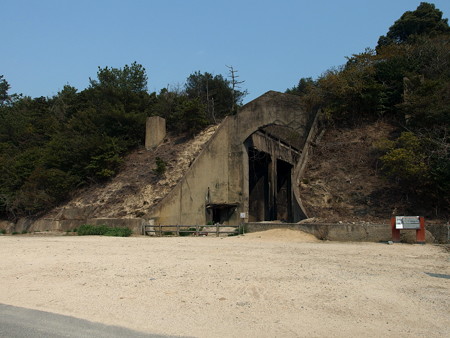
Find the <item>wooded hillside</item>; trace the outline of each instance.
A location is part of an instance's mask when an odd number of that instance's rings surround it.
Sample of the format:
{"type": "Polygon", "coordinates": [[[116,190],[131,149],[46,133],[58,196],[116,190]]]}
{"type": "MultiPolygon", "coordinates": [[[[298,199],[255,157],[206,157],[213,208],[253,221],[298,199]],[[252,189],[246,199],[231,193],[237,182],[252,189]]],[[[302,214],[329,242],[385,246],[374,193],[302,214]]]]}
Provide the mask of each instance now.
{"type": "Polygon", "coordinates": [[[443,13],[431,4],[422,2],[415,10],[404,13],[389,29],[386,35],[381,36],[376,47],[350,57],[345,65],[327,71],[317,79],[302,78],[297,85],[286,92],[301,96],[310,108],[318,107],[322,110],[324,124],[338,128],[346,128],[370,121],[386,121],[395,127],[389,136],[373,144],[371,150],[375,156],[374,164],[380,167],[382,173],[390,182],[393,190],[404,192],[402,197],[409,205],[409,210],[432,210],[435,216],[448,216],[450,200],[450,29],[447,19],[442,19],[443,13]]]}
{"type": "MultiPolygon", "coordinates": [[[[8,81],[0,75],[0,218],[16,219],[25,216],[38,215],[69,199],[74,190],[93,183],[104,182],[117,174],[125,155],[144,141],[145,121],[147,116],[158,115],[166,118],[168,129],[177,134],[194,135],[209,125],[219,122],[224,116],[235,113],[247,92],[240,91],[234,75],[230,80],[221,75],[197,72],[192,73],[181,88],[166,88],[157,93],[149,93],[147,89],[147,72],[140,64],[133,63],[122,68],[99,67],[96,79],[90,79],[89,87],[81,91],[67,84],[56,96],[36,98],[10,93],[8,81]]],[[[321,111],[324,127],[347,128],[368,121],[383,121],[394,127],[386,138],[371,146],[375,162],[392,187],[397,187],[413,211],[418,202],[439,217],[449,217],[450,198],[450,28],[441,11],[431,4],[423,2],[415,10],[404,13],[379,40],[377,46],[348,57],[347,64],[325,71],[318,79],[304,78],[286,92],[303,97],[306,108],[321,111]]]]}
{"type": "MultiPolygon", "coordinates": [[[[239,106],[245,93],[233,88],[233,82],[220,75],[196,72],[188,77],[185,87],[174,90],[164,89],[158,94],[147,92],[147,71],[139,64],[133,63],[120,68],[98,68],[97,79],[90,79],[90,87],[80,92],[67,84],[56,96],[49,98],[42,97],[34,98],[8,93],[9,85],[5,78],[0,77],[0,218],[14,219],[25,216],[37,215],[50,209],[69,198],[74,190],[90,184],[102,182],[116,175],[126,154],[144,142],[146,117],[154,115],[166,118],[169,131],[189,137],[221,119],[239,106]]],[[[163,168],[165,164],[159,162],[159,167],[163,168]]]]}

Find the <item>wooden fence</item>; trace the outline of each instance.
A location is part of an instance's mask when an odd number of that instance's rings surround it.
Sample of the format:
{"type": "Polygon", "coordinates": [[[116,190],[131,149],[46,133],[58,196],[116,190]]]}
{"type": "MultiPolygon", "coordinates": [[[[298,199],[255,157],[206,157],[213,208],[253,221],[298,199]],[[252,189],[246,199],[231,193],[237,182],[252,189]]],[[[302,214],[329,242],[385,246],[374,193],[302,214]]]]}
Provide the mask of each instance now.
{"type": "Polygon", "coordinates": [[[214,225],[198,225],[194,226],[178,225],[149,225],[145,224],[147,225],[143,225],[142,232],[143,235],[149,235],[153,233],[158,237],[167,236],[187,236],[191,235],[198,236],[207,236],[210,234],[215,234],[218,238],[221,234],[232,235],[236,235],[241,233],[243,226],[239,225],[222,225],[218,224],[214,225]],[[221,228],[234,228],[233,231],[222,230],[221,228]],[[211,228],[215,228],[212,232],[211,228]]]}

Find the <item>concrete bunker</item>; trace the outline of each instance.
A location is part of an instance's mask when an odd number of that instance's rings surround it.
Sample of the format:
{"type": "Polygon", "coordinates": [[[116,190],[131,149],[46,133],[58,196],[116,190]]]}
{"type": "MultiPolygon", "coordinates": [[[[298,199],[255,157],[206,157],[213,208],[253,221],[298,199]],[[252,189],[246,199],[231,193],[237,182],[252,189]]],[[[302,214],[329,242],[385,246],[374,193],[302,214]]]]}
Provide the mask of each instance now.
{"type": "Polygon", "coordinates": [[[215,223],[230,225],[237,225],[245,222],[278,220],[285,222],[296,222],[304,218],[298,193],[297,182],[307,138],[310,133],[316,113],[304,111],[301,97],[271,91],[250,102],[243,107],[238,114],[225,118],[177,186],[144,217],[153,220],[155,225],[184,225],[188,226],[215,223]]]}

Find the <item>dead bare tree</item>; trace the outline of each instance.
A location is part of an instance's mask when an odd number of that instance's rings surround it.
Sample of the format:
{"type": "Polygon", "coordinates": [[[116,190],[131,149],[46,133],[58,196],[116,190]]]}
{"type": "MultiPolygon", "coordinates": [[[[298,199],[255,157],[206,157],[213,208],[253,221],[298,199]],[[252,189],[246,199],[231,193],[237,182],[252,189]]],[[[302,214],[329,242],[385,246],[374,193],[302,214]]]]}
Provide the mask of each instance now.
{"type": "Polygon", "coordinates": [[[231,110],[234,115],[237,111],[236,106],[236,90],[241,88],[240,85],[246,81],[238,81],[239,75],[237,75],[238,70],[235,70],[233,66],[230,66],[226,65],[226,66],[229,70],[229,77],[231,78],[232,92],[232,105],[231,110]]]}

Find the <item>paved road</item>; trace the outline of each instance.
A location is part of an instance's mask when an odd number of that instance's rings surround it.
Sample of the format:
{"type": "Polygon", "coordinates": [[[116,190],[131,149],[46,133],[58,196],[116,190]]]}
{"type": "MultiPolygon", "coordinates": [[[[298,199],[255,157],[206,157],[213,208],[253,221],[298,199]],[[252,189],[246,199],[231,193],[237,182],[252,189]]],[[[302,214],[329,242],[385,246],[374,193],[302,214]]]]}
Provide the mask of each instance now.
{"type": "Polygon", "coordinates": [[[139,332],[120,327],[103,325],[72,317],[66,316],[40,311],[0,304],[0,337],[46,337],[50,338],[69,337],[91,337],[106,338],[131,337],[136,338],[147,337],[157,337],[166,338],[169,336],[153,335],[139,332]]]}

